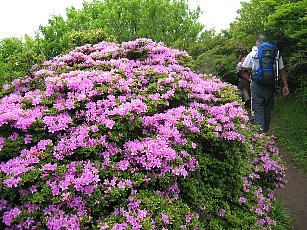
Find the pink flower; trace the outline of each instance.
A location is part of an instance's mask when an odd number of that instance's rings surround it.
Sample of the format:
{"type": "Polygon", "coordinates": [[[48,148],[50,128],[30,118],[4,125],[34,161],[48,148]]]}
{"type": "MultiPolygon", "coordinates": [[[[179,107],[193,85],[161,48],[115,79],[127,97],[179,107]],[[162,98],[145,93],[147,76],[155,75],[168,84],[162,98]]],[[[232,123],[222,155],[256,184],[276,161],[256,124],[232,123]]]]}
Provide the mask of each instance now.
{"type": "Polygon", "coordinates": [[[260,219],[259,221],[258,219],[258,224],[259,226],[263,226],[264,225],[266,221],[264,219],[260,219]]]}
{"type": "Polygon", "coordinates": [[[255,211],[255,213],[256,213],[262,216],[263,215],[263,211],[259,208],[258,207],[255,211]]]}
{"type": "Polygon", "coordinates": [[[57,164],[52,164],[48,163],[44,165],[43,165],[41,169],[41,171],[45,171],[50,170],[51,171],[55,171],[57,167],[57,164]]]}
{"type": "Polygon", "coordinates": [[[239,199],[240,203],[246,203],[246,201],[247,201],[245,197],[240,197],[239,199]]]}
{"type": "Polygon", "coordinates": [[[4,90],[8,90],[9,88],[9,84],[4,84],[3,87],[4,90]]]}
{"type": "Polygon", "coordinates": [[[118,181],[118,187],[121,188],[125,188],[125,182],[124,181],[120,181],[119,183],[118,181]]]}
{"type": "Polygon", "coordinates": [[[92,125],[91,128],[92,132],[96,133],[99,129],[97,125],[92,125]]]}
{"type": "Polygon", "coordinates": [[[222,209],[219,211],[219,216],[224,217],[226,212],[226,210],[222,209]]]}
{"type": "Polygon", "coordinates": [[[12,209],[11,209],[8,211],[4,212],[2,219],[3,223],[4,223],[9,226],[13,220],[15,218],[19,215],[21,214],[21,210],[17,207],[12,209]]]}
{"type": "Polygon", "coordinates": [[[10,178],[4,180],[3,183],[4,184],[8,187],[10,188],[17,187],[17,185],[23,180],[19,177],[15,178],[14,177],[10,177],[10,178]]]}
{"type": "Polygon", "coordinates": [[[32,139],[32,135],[28,134],[26,134],[24,140],[25,145],[26,144],[31,143],[32,139]]]}
{"type": "Polygon", "coordinates": [[[2,199],[0,199],[0,211],[6,208],[7,202],[6,200],[2,199]]]}
{"type": "Polygon", "coordinates": [[[191,219],[190,215],[185,215],[185,220],[188,224],[191,220],[191,219]]]}
{"type": "Polygon", "coordinates": [[[111,129],[112,129],[115,123],[113,120],[105,120],[104,122],[105,126],[111,129]]]}
{"type": "Polygon", "coordinates": [[[169,217],[166,215],[162,213],[161,216],[163,217],[161,219],[164,223],[169,224],[170,224],[169,217]]]}
{"type": "Polygon", "coordinates": [[[123,171],[127,169],[129,165],[129,162],[126,160],[122,160],[124,161],[121,161],[116,164],[119,170],[123,171]]]}

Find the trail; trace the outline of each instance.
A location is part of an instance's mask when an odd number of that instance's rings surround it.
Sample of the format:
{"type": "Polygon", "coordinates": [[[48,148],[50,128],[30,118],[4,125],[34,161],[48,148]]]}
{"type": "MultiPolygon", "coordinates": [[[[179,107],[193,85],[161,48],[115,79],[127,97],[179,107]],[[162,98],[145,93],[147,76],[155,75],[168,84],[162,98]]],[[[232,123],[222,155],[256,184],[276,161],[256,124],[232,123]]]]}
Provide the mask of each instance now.
{"type": "Polygon", "coordinates": [[[285,206],[294,216],[293,230],[307,230],[307,175],[298,169],[293,163],[290,158],[284,150],[280,148],[280,153],[281,158],[286,164],[287,169],[286,171],[286,175],[288,182],[284,188],[278,190],[278,194],[279,196],[285,204],[285,206]]]}

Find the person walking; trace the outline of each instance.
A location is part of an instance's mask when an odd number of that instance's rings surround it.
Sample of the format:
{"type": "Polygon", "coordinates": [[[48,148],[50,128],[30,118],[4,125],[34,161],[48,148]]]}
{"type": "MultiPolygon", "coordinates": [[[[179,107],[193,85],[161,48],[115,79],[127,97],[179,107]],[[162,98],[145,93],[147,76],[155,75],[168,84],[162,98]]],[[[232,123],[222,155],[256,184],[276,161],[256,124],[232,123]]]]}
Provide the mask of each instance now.
{"type": "Polygon", "coordinates": [[[252,80],[251,87],[253,118],[253,123],[260,126],[260,133],[267,133],[270,127],[271,115],[273,108],[274,104],[274,100],[275,86],[274,84],[276,75],[281,78],[283,85],[282,92],[284,96],[288,96],[289,92],[287,80],[287,74],[284,68],[282,57],[278,55],[278,53],[272,44],[267,42],[267,39],[265,35],[261,35],[256,37],[256,47],[253,47],[253,49],[247,56],[243,62],[242,67],[248,70],[252,71],[252,80]],[[267,80],[271,78],[274,80],[267,80]]]}
{"type": "Polygon", "coordinates": [[[243,68],[242,65],[247,55],[247,50],[244,50],[239,57],[240,61],[238,63],[236,68],[237,72],[238,82],[238,87],[240,91],[240,96],[244,102],[245,103],[245,107],[248,111],[249,110],[250,106],[251,93],[250,90],[250,76],[249,71],[243,68]]]}

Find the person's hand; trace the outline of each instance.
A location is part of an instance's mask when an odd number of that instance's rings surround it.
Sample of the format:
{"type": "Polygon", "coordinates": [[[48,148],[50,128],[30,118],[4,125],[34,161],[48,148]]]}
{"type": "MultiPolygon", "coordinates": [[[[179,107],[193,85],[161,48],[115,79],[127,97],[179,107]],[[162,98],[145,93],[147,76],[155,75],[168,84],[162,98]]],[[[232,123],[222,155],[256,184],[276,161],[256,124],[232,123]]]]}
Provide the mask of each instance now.
{"type": "Polygon", "coordinates": [[[289,91],[288,86],[284,86],[282,90],[283,96],[287,96],[289,93],[289,91]]]}

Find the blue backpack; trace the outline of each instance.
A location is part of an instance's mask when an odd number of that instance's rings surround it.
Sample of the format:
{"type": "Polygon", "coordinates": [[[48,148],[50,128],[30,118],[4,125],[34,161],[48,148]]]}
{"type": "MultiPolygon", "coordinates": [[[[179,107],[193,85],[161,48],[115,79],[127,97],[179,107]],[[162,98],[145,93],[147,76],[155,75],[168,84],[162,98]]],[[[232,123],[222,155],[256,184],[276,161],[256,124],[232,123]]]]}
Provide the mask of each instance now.
{"type": "Polygon", "coordinates": [[[256,79],[255,79],[258,84],[270,86],[275,86],[276,76],[276,70],[275,66],[277,55],[277,51],[276,46],[268,42],[267,42],[260,44],[258,47],[258,54],[259,64],[256,76],[256,79]]]}

